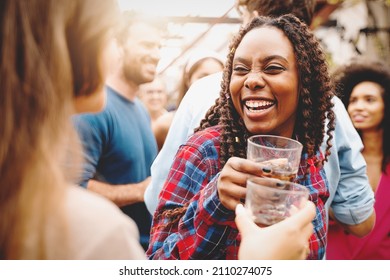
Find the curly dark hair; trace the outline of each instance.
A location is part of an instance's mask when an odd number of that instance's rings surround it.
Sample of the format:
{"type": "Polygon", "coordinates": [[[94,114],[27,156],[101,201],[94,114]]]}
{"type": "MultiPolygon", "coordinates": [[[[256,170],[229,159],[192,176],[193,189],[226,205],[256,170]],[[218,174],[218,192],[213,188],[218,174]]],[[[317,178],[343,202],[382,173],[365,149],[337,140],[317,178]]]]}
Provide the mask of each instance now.
{"type": "Polygon", "coordinates": [[[241,4],[246,6],[249,12],[257,11],[259,15],[264,15],[276,17],[284,14],[291,13],[293,14],[303,21],[308,25],[310,25],[312,21],[317,1],[313,0],[258,0],[240,0],[241,4]]]}
{"type": "Polygon", "coordinates": [[[332,136],[335,126],[335,118],[333,110],[333,104],[331,100],[333,96],[333,89],[329,74],[325,56],[318,42],[310,31],[307,25],[290,13],[276,18],[264,17],[255,17],[251,23],[241,29],[230,45],[230,52],[227,57],[222,80],[220,95],[215,104],[209,110],[196,131],[202,130],[211,126],[220,125],[222,130],[221,135],[220,161],[222,168],[231,156],[246,158],[246,139],[250,136],[241,118],[236,111],[230,97],[229,86],[232,73],[232,63],[236,50],[244,36],[250,31],[256,28],[271,27],[282,30],[292,44],[297,65],[299,78],[299,101],[297,111],[297,116],[294,131],[295,135],[303,145],[303,152],[307,154],[308,158],[314,158],[319,149],[325,134],[325,122],[328,118],[327,131],[328,138],[324,158],[315,160],[316,167],[323,163],[330,154],[332,136]]]}
{"type": "Polygon", "coordinates": [[[386,173],[386,166],[390,161],[390,146],[384,144],[390,142],[390,68],[382,62],[374,60],[358,59],[346,65],[342,66],[336,70],[332,77],[335,83],[337,92],[346,108],[348,108],[351,94],[354,87],[359,83],[367,81],[375,83],[379,85],[383,88],[384,116],[382,123],[383,133],[383,150],[382,171],[386,173]]]}

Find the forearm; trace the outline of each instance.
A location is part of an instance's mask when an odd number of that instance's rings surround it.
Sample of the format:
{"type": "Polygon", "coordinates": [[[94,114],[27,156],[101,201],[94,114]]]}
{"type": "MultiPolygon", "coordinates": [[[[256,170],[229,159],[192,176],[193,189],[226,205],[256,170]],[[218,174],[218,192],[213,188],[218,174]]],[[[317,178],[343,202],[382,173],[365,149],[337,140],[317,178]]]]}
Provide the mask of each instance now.
{"type": "Polygon", "coordinates": [[[376,215],[374,210],[373,213],[369,216],[370,217],[363,222],[355,225],[350,225],[339,222],[347,232],[361,238],[365,236],[371,232],[375,224],[376,215]]]}
{"type": "Polygon", "coordinates": [[[88,189],[102,195],[113,202],[120,207],[144,201],[144,193],[146,186],[149,181],[148,179],[142,182],[133,184],[117,185],[113,185],[106,183],[94,180],[89,180],[87,186],[88,189]]]}

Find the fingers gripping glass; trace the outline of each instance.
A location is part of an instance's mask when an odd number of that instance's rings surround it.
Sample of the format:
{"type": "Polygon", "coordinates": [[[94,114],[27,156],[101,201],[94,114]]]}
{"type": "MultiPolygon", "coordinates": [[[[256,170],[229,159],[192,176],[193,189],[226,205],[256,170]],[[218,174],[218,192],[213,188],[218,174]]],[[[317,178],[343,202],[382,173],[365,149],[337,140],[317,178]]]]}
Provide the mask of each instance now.
{"type": "Polygon", "coordinates": [[[271,135],[256,135],[248,138],[247,149],[247,157],[248,159],[262,164],[264,170],[270,171],[263,173],[263,176],[276,178],[288,181],[294,181],[298,172],[301,156],[303,145],[297,141],[289,138],[271,135]]]}

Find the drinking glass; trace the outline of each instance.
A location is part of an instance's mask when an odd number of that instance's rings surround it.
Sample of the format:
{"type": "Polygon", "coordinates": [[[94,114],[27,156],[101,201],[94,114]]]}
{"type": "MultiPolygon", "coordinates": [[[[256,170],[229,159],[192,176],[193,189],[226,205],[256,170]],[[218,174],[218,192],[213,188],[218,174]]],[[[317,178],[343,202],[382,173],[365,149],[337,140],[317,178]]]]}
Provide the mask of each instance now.
{"type": "Polygon", "coordinates": [[[276,223],[292,215],[304,206],[309,196],[309,191],[305,186],[295,183],[287,181],[283,181],[278,179],[265,177],[250,177],[247,181],[247,190],[245,203],[245,207],[250,214],[256,224],[260,226],[268,226],[276,223]]]}
{"type": "Polygon", "coordinates": [[[299,142],[289,138],[271,135],[256,135],[248,138],[247,149],[247,158],[260,163],[265,166],[263,168],[267,169],[271,172],[264,172],[263,176],[281,179],[281,180],[294,181],[298,172],[301,156],[303,145],[299,142]]]}

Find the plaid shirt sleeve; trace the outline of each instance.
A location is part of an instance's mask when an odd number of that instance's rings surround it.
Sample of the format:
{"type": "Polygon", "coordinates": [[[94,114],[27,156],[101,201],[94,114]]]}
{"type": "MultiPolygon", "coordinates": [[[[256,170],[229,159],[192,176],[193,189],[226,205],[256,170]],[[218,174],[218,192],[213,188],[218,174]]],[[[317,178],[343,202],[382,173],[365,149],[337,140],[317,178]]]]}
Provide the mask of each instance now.
{"type": "Polygon", "coordinates": [[[217,182],[219,169],[219,161],[218,157],[219,147],[215,135],[200,133],[193,136],[188,143],[180,148],[177,154],[170,173],[160,196],[160,201],[154,216],[149,249],[146,254],[152,259],[225,259],[227,254],[232,255],[229,249],[237,250],[234,244],[238,234],[234,221],[234,212],[225,208],[221,203],[217,194],[217,182]],[[189,206],[183,216],[175,223],[168,225],[169,220],[161,215],[166,209],[182,208],[185,204],[189,206]]]}
{"type": "MultiPolygon", "coordinates": [[[[324,259],[327,240],[327,218],[325,204],[329,196],[329,189],[324,169],[321,167],[316,167],[312,158],[308,159],[307,162],[309,165],[309,173],[305,179],[304,175],[306,167],[305,160],[307,155],[302,158],[298,175],[298,182],[308,188],[310,192],[309,199],[311,201],[316,205],[316,215],[313,221],[314,232],[309,240],[310,252],[307,259],[315,259],[319,260],[324,259]]],[[[321,158],[323,157],[319,152],[316,157],[321,158]]]]}
{"type": "MultiPolygon", "coordinates": [[[[150,259],[237,259],[237,255],[240,239],[234,220],[234,212],[227,209],[220,202],[217,193],[217,182],[220,169],[218,157],[219,149],[218,136],[212,137],[204,133],[197,133],[183,146],[179,150],[166,183],[160,195],[159,205],[154,215],[150,243],[147,254],[150,259]],[[166,209],[178,209],[185,205],[189,205],[183,216],[175,223],[167,225],[171,221],[161,215],[166,209]]],[[[309,199],[316,204],[316,216],[313,222],[314,232],[310,239],[310,253],[307,259],[323,259],[325,253],[327,225],[325,203],[329,196],[329,191],[324,169],[315,167],[314,159],[308,159],[309,167],[309,174],[305,177],[307,157],[303,156],[298,174],[298,182],[308,188],[310,192],[309,199]]]]}

